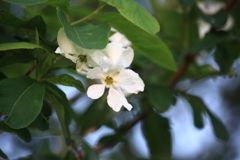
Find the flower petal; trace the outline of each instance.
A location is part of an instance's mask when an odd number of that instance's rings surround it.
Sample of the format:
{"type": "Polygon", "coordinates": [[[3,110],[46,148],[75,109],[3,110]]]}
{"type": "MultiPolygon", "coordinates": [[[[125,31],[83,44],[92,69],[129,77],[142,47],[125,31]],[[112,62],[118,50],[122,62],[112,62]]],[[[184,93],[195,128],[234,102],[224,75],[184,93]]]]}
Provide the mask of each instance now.
{"type": "Polygon", "coordinates": [[[123,50],[122,55],[120,58],[120,61],[123,63],[124,67],[129,67],[132,62],[134,57],[134,53],[132,48],[131,47],[127,47],[129,48],[123,50]]]}
{"type": "Polygon", "coordinates": [[[122,104],[121,95],[117,90],[112,87],[110,87],[109,92],[107,98],[107,102],[108,104],[114,111],[119,112],[121,108],[122,104]]]}
{"type": "Polygon", "coordinates": [[[58,53],[64,55],[61,53],[63,53],[61,49],[60,48],[59,46],[55,51],[55,53],[58,53]]]}
{"type": "Polygon", "coordinates": [[[90,55],[92,59],[95,63],[99,64],[99,60],[100,61],[102,57],[106,57],[106,55],[102,52],[98,50],[94,52],[90,55]]]}
{"type": "Polygon", "coordinates": [[[92,98],[93,99],[97,99],[103,95],[105,89],[105,85],[103,84],[96,84],[92,85],[88,88],[87,93],[88,97],[92,98]]]}
{"type": "Polygon", "coordinates": [[[133,93],[137,94],[139,91],[143,91],[144,89],[145,84],[144,83],[140,77],[138,75],[137,78],[136,77],[134,85],[127,86],[123,85],[121,86],[122,90],[123,90],[128,93],[133,93]]]}
{"type": "Polygon", "coordinates": [[[82,63],[78,60],[76,64],[76,71],[81,74],[86,75],[86,73],[87,73],[89,69],[87,65],[85,64],[87,63],[82,63]]]}
{"type": "Polygon", "coordinates": [[[123,69],[115,78],[114,76],[114,80],[120,85],[124,85],[129,86],[134,84],[136,82],[134,81],[136,77],[135,75],[135,72],[131,71],[133,70],[127,69],[123,69]]]}
{"type": "Polygon", "coordinates": [[[130,41],[125,37],[126,36],[120,33],[121,32],[117,32],[110,37],[109,38],[110,41],[113,42],[121,43],[123,47],[126,47],[131,45],[131,41],[130,41]]]}
{"type": "Polygon", "coordinates": [[[115,63],[119,62],[120,58],[122,54],[122,49],[123,51],[122,45],[119,43],[109,43],[106,48],[107,49],[105,49],[107,53],[109,58],[111,59],[113,63],[115,63]]]}
{"type": "Polygon", "coordinates": [[[92,79],[103,79],[104,77],[102,69],[100,67],[96,67],[94,68],[89,70],[86,77],[92,79]]]}
{"type": "Polygon", "coordinates": [[[75,45],[72,41],[68,39],[65,32],[63,28],[62,28],[58,31],[58,35],[57,38],[58,44],[62,52],[66,53],[64,54],[69,53],[76,53],[75,46],[75,45]]]}
{"type": "Polygon", "coordinates": [[[83,69],[84,65],[83,67],[84,64],[78,61],[77,60],[76,66],[76,70],[79,72],[83,69]]]}
{"type": "Polygon", "coordinates": [[[76,54],[71,55],[67,53],[66,52],[64,56],[69,59],[73,62],[76,63],[78,59],[78,58],[76,54]]]}
{"type": "Polygon", "coordinates": [[[132,106],[130,103],[129,104],[126,98],[122,92],[121,93],[121,98],[123,105],[126,109],[130,111],[133,107],[132,106]]]}
{"type": "Polygon", "coordinates": [[[102,69],[106,69],[110,68],[110,67],[112,64],[111,58],[110,60],[102,51],[95,51],[92,55],[91,53],[91,57],[94,62],[99,65],[102,69]]]}

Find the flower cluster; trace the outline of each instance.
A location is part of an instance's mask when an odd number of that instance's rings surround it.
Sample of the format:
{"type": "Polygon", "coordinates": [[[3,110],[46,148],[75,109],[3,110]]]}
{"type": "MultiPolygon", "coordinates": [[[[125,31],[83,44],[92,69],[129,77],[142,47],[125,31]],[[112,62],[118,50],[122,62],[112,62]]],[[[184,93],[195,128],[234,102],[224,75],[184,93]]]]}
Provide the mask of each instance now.
{"type": "Polygon", "coordinates": [[[67,37],[62,27],[58,32],[58,36],[57,38],[59,46],[55,52],[60,54],[73,61],[76,65],[76,69],[80,74],[85,74],[87,78],[96,79],[100,84],[94,84],[89,87],[87,91],[87,96],[93,99],[97,99],[102,96],[107,87],[109,91],[107,98],[107,103],[114,111],[118,112],[123,105],[126,109],[130,110],[132,109],[132,105],[128,103],[124,93],[136,94],[140,91],[144,91],[144,84],[142,80],[137,73],[128,68],[132,62],[134,55],[133,49],[130,47],[124,48],[123,44],[114,42],[108,43],[105,49],[99,50],[91,50],[79,47],[70,40],[67,37]]]}

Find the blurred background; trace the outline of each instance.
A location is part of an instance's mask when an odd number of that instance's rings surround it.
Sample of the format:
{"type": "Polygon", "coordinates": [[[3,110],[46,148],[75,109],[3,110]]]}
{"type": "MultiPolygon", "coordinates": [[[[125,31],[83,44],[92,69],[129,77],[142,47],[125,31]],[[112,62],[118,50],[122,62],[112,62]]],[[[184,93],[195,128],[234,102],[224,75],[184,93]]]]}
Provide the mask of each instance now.
{"type": "MultiPolygon", "coordinates": [[[[28,127],[33,137],[31,142],[27,143],[14,134],[0,131],[0,149],[11,159],[76,159],[79,150],[87,150],[82,143],[82,140],[99,152],[99,160],[159,160],[163,159],[184,160],[240,160],[240,141],[239,137],[240,127],[239,123],[240,117],[240,80],[238,76],[240,72],[239,47],[240,21],[239,17],[240,1],[234,0],[135,0],[154,16],[159,22],[161,29],[158,35],[168,46],[173,55],[179,70],[175,72],[168,71],[149,60],[135,51],[135,57],[131,68],[140,75],[146,84],[144,92],[137,95],[129,95],[128,100],[135,108],[130,112],[124,109],[117,113],[113,112],[106,104],[104,97],[98,100],[94,101],[87,97],[85,93],[81,93],[75,88],[58,85],[66,94],[72,107],[74,119],[70,126],[74,146],[68,147],[58,132],[61,128],[54,110],[49,118],[49,130],[39,131],[33,124],[28,127]],[[205,107],[209,108],[201,110],[205,107]]],[[[45,21],[47,28],[46,38],[49,42],[54,40],[61,25],[56,15],[56,10],[53,6],[47,5],[21,6],[0,1],[0,9],[8,11],[15,16],[22,19],[28,19],[40,14],[45,21]]],[[[72,21],[82,18],[96,9],[98,5],[98,0],[71,0],[68,14],[72,21]]],[[[28,70],[32,63],[27,59],[22,61],[3,66],[0,65],[0,71],[10,78],[25,74],[28,70]]],[[[12,42],[29,39],[24,33],[12,27],[0,26],[0,43],[12,42]]],[[[88,81],[82,76],[76,74],[68,69],[57,69],[49,74],[59,75],[63,73],[67,73],[82,81],[86,87],[93,82],[88,81]]],[[[101,12],[118,12],[112,7],[108,6],[101,12]]],[[[67,60],[61,61],[70,69],[72,64],[67,60]]],[[[20,51],[27,55],[29,51],[20,51]]],[[[84,159],[95,159],[90,157],[84,159]]],[[[57,47],[57,43],[53,44],[57,47]]]]}

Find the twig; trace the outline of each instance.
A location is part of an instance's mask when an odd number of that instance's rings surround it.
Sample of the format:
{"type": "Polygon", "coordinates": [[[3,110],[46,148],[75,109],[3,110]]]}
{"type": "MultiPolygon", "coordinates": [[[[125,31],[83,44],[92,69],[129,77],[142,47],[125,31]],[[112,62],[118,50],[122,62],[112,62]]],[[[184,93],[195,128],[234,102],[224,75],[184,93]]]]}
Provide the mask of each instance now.
{"type": "MultiPolygon", "coordinates": [[[[140,121],[146,118],[147,117],[149,112],[146,111],[146,112],[141,113],[132,121],[128,123],[119,129],[117,132],[122,134],[126,134],[126,132],[130,130],[133,127],[140,121]]],[[[100,152],[104,149],[111,147],[117,144],[115,143],[114,138],[111,142],[113,143],[105,144],[98,144],[94,149],[95,151],[100,152]]]]}
{"type": "MultiPolygon", "coordinates": [[[[179,68],[178,72],[176,72],[174,76],[171,79],[168,84],[169,87],[174,87],[177,82],[178,82],[180,78],[185,72],[190,63],[192,63],[195,58],[198,55],[194,53],[195,54],[191,54],[186,57],[185,61],[179,68]]],[[[237,1],[238,0],[228,0],[228,1],[225,6],[224,10],[225,12],[229,12],[237,1]]],[[[211,32],[217,31],[216,30],[216,29],[212,27],[210,31],[211,32]]]]}
{"type": "Polygon", "coordinates": [[[225,6],[224,10],[225,12],[229,12],[237,1],[238,0],[228,0],[228,1],[225,6]]]}
{"type": "Polygon", "coordinates": [[[82,22],[88,19],[100,11],[106,4],[99,6],[96,10],[87,16],[81,19],[71,23],[72,26],[82,22]]]}
{"type": "Polygon", "coordinates": [[[85,95],[83,93],[79,93],[77,94],[72,98],[68,100],[69,102],[69,104],[73,104],[74,103],[79,99],[83,97],[85,95]]]}
{"type": "Polygon", "coordinates": [[[75,140],[71,140],[71,147],[74,151],[75,155],[75,157],[77,160],[81,160],[84,156],[83,152],[79,150],[78,150],[75,140]]]}
{"type": "Polygon", "coordinates": [[[168,84],[169,87],[174,87],[177,82],[178,82],[181,77],[185,72],[190,63],[192,63],[195,58],[195,57],[198,55],[194,53],[189,55],[185,58],[185,62],[180,66],[178,70],[171,79],[168,84]]]}
{"type": "Polygon", "coordinates": [[[35,63],[33,63],[30,68],[25,75],[27,75],[27,76],[31,74],[31,73],[35,68],[35,63]]]}

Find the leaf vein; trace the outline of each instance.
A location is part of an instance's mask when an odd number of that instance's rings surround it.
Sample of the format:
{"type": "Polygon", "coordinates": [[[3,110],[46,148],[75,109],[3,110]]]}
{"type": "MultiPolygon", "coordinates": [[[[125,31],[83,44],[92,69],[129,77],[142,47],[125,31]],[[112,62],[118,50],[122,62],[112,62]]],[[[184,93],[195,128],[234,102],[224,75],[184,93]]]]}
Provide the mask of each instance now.
{"type": "Polygon", "coordinates": [[[85,47],[85,46],[80,37],[78,33],[74,27],[73,28],[79,40],[83,47],[85,47]]]}
{"type": "Polygon", "coordinates": [[[19,97],[14,104],[9,115],[8,116],[10,117],[12,115],[13,111],[14,110],[16,105],[21,98],[27,91],[28,90],[34,85],[38,82],[36,82],[31,85],[25,90],[24,91],[19,97]]]}

